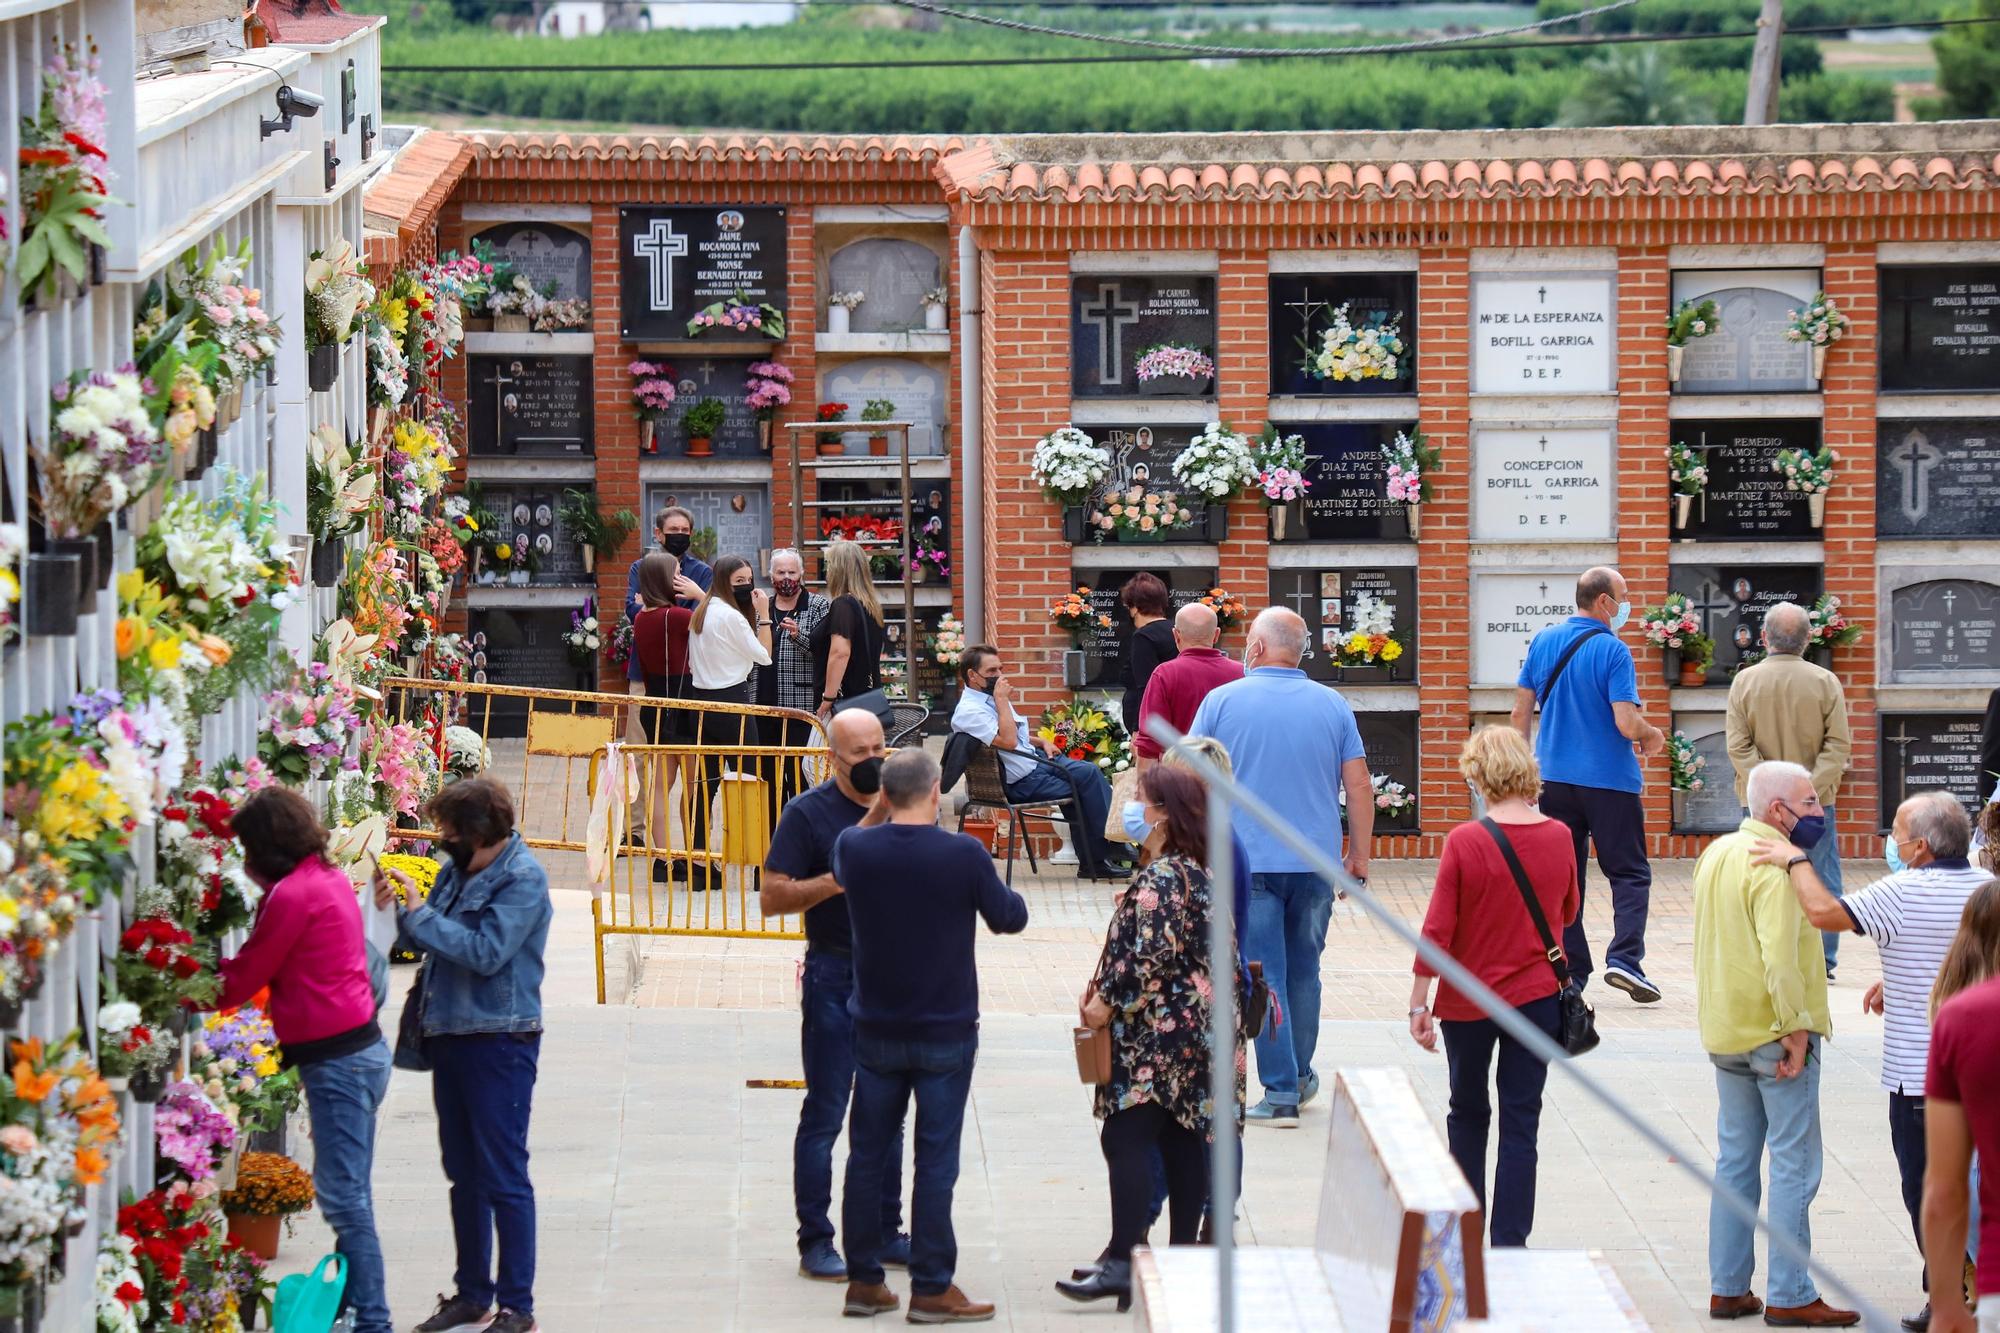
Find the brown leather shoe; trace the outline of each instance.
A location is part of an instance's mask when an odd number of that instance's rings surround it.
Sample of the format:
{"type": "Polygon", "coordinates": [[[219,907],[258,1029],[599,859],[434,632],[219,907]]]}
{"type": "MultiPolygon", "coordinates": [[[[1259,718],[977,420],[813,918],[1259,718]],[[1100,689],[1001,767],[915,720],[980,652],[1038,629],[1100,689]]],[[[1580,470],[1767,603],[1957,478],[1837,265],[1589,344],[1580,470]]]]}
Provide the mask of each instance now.
{"type": "Polygon", "coordinates": [[[896,1310],[900,1303],[896,1294],[884,1284],[865,1284],[851,1281],[847,1286],[843,1314],[850,1317],[869,1317],[896,1310]]]}
{"type": "Polygon", "coordinates": [[[992,1320],[997,1308],[991,1303],[975,1303],[954,1285],[941,1294],[929,1295],[913,1292],[906,1320],[913,1324],[936,1324],[982,1322],[992,1320]]]}
{"type": "Polygon", "coordinates": [[[1752,1292],[1730,1297],[1711,1295],[1709,1307],[1710,1318],[1716,1320],[1730,1320],[1757,1315],[1763,1311],[1763,1304],[1752,1292]]]}
{"type": "Polygon", "coordinates": [[[1858,1312],[1838,1309],[1830,1306],[1822,1299],[1815,1299],[1811,1304],[1799,1307],[1769,1307],[1764,1316],[1766,1325],[1780,1327],[1828,1328],[1849,1327],[1860,1324],[1861,1317],[1858,1312]]]}

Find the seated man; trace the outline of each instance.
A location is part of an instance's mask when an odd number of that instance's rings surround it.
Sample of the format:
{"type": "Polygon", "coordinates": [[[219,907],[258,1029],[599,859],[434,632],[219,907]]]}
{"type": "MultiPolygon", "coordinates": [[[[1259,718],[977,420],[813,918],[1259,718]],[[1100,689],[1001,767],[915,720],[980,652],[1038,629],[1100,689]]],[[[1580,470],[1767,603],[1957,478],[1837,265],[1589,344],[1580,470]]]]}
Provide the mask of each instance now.
{"type": "Polygon", "coordinates": [[[966,648],[960,663],[962,694],[952,716],[952,730],[963,732],[1000,751],[1008,797],[1018,802],[1065,800],[1071,796],[1071,784],[1060,770],[1069,770],[1081,799],[1081,824],[1070,818],[1072,844],[1087,868],[1094,864],[1102,875],[1121,878],[1130,872],[1113,861],[1114,851],[1103,836],[1111,786],[1097,765],[1058,754],[1052,744],[1035,737],[1012,703],[1000,656],[996,648],[980,645],[966,648]],[[1036,748],[1049,757],[1046,763],[1033,758],[1036,748]]]}

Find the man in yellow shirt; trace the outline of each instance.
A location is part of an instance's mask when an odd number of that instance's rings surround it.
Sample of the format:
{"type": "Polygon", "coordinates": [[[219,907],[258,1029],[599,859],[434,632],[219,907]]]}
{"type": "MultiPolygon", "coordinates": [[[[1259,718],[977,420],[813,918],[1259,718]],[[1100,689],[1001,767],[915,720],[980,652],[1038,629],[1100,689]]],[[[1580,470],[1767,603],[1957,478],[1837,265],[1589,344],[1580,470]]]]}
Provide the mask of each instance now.
{"type": "MultiPolygon", "coordinates": [[[[1755,766],[1744,787],[1749,814],[1737,832],[1715,839],[1696,866],[1694,960],[1700,1033],[1716,1071],[1718,1098],[1717,1182],[1755,1207],[1761,1195],[1761,1160],[1768,1145],[1771,1159],[1770,1226],[1802,1251],[1811,1252],[1809,1210],[1822,1178],[1822,1148],[1819,1106],[1820,1042],[1830,1031],[1822,945],[1791,888],[1788,868],[1752,864],[1758,840],[1781,834],[1803,852],[1828,833],[1811,772],[1797,764],[1775,761],[1755,766]]],[[[1772,1248],[1768,1311],[1750,1290],[1754,1267],[1754,1232],[1716,1197],[1710,1205],[1711,1318],[1730,1319],[1763,1313],[1769,1326],[1810,1328],[1851,1327],[1860,1314],[1828,1306],[1819,1296],[1807,1268],[1772,1248]]]]}

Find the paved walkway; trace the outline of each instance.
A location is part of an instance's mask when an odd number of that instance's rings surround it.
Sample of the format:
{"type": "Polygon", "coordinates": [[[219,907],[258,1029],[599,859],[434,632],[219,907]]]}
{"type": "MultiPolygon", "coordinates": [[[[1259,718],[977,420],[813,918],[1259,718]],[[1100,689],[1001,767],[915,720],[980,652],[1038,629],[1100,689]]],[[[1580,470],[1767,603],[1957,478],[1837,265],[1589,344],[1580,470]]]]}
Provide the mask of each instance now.
{"type": "MultiPolygon", "coordinates": [[[[796,943],[713,939],[656,940],[612,952],[612,1006],[594,1006],[588,898],[576,867],[554,857],[558,922],[551,938],[548,1021],[532,1146],[542,1219],[539,1320],[550,1333],[626,1330],[783,1330],[836,1327],[840,1290],[795,1276],[789,1154],[800,1093],[746,1088],[745,1079],[797,1076],[796,943]]],[[[1052,1279],[1099,1250],[1109,1225],[1103,1175],[1086,1094],[1075,1083],[1066,1045],[1072,998],[1091,966],[1109,906],[1108,890],[1067,879],[1021,880],[1033,919],[1024,937],[981,937],[982,1050],[966,1127],[956,1215],[965,1288],[1001,1303],[1000,1329],[1116,1327],[1108,1309],[1081,1311],[1052,1292],[1052,1279]]],[[[1544,1119],[1537,1245],[1604,1249],[1656,1330],[1705,1328],[1706,1199],[1677,1168],[1642,1146],[1571,1082],[1553,1078],[1544,1119]]],[[[1874,948],[1851,938],[1834,993],[1837,1036],[1823,1074],[1827,1176],[1813,1215],[1818,1253],[1897,1313],[1920,1303],[1917,1256],[1901,1209],[1876,1073],[1880,1020],[1859,1015],[1860,994],[1878,975],[1874,948]]],[[[1699,1162],[1710,1163],[1714,1144],[1712,1074],[1695,1037],[1690,971],[1689,864],[1657,866],[1649,967],[1668,999],[1648,1010],[1602,995],[1605,1044],[1580,1065],[1615,1085],[1699,1162]]],[[[399,1327],[409,1327],[451,1283],[452,1243],[425,1077],[398,1072],[382,1124],[375,1186],[399,1327]]],[[[1327,954],[1322,1067],[1393,1064],[1408,1068],[1440,1125],[1447,1095],[1443,1059],[1417,1050],[1402,1028],[1408,972],[1404,948],[1351,904],[1338,908],[1327,954]]],[[[1242,1241],[1303,1245],[1312,1235],[1328,1120],[1316,1105],[1297,1132],[1250,1132],[1242,1241]]],[[[1379,864],[1375,888],[1400,918],[1420,920],[1430,865],[1379,864]]],[[[315,1214],[296,1227],[279,1269],[305,1266],[330,1244],[315,1214]]],[[[1595,900],[1587,908],[1595,941],[1609,935],[1609,910],[1595,900]]]]}

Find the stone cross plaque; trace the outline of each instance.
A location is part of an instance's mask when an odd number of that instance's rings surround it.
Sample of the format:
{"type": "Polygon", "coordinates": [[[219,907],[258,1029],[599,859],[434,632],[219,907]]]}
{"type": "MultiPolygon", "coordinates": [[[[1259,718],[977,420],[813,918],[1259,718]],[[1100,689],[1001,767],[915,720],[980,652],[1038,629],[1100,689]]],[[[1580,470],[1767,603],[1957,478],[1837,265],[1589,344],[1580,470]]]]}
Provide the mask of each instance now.
{"type": "MultiPolygon", "coordinates": [[[[884,357],[850,361],[823,372],[829,400],[848,403],[850,417],[856,419],[869,399],[889,400],[895,407],[895,419],[910,422],[910,447],[913,456],[938,456],[944,454],[944,434],[948,411],[945,374],[939,366],[914,360],[884,357]]],[[[843,431],[843,442],[849,454],[866,454],[868,437],[865,430],[843,431]]]]}
{"type": "Polygon", "coordinates": [[[725,407],[724,422],[711,436],[711,448],[717,457],[752,458],[764,456],[762,440],[764,428],[746,402],[748,370],[756,358],[675,358],[672,364],[676,398],[665,422],[660,426],[659,453],[678,454],[685,450],[686,433],[682,423],[686,412],[702,397],[721,399],[725,407]]]}
{"type": "Polygon", "coordinates": [[[1880,269],[1881,310],[1881,386],[1886,391],[1904,390],[1989,391],[2000,381],[2000,264],[1887,267],[1880,269]]]}
{"type": "MultiPolygon", "coordinates": [[[[548,689],[592,688],[592,668],[578,668],[572,661],[562,637],[570,628],[570,608],[519,608],[473,607],[468,611],[467,646],[470,652],[473,683],[548,689]]],[[[496,738],[518,738],[526,735],[527,700],[503,697],[475,700],[467,724],[496,738]],[[490,708],[490,718],[482,718],[480,710],[490,708]]]]}
{"type": "MultiPolygon", "coordinates": [[[[1129,614],[1119,600],[1122,586],[1140,570],[1136,568],[1080,568],[1071,570],[1071,588],[1089,587],[1092,611],[1111,617],[1112,629],[1093,632],[1083,640],[1086,688],[1123,689],[1122,666],[1126,644],[1132,633],[1129,614]]],[[[1169,620],[1181,607],[1206,595],[1216,584],[1216,570],[1169,567],[1151,571],[1167,585],[1170,605],[1169,620]]],[[[1119,714],[1115,700],[1107,710],[1115,720],[1119,714]]]]}
{"type": "Polygon", "coordinates": [[[1416,393],[1417,305],[1415,272],[1384,273],[1275,274],[1270,278],[1269,357],[1273,395],[1359,396],[1416,393]],[[1348,305],[1350,321],[1357,325],[1379,314],[1400,325],[1404,352],[1397,377],[1340,382],[1308,376],[1304,368],[1307,358],[1320,350],[1335,307],[1348,305]]]}
{"type": "MultiPolygon", "coordinates": [[[[776,207],[672,207],[632,204],[619,209],[621,337],[632,342],[687,341],[687,323],[701,308],[743,292],[749,300],[787,310],[787,210],[776,207]]],[[[755,341],[754,335],[712,330],[702,336],[711,341],[755,341]]]]}
{"type": "Polygon", "coordinates": [[[1535,429],[1483,428],[1475,433],[1472,536],[1477,541],[1607,541],[1614,538],[1616,475],[1611,428],[1607,427],[1535,429]]]}
{"type": "Polygon", "coordinates": [[[1414,681],[1417,657],[1416,570],[1412,567],[1303,569],[1285,568],[1269,572],[1270,605],[1291,608],[1305,620],[1308,632],[1307,652],[1300,665],[1314,680],[1360,684],[1414,681]],[[1395,616],[1390,634],[1405,650],[1393,667],[1340,667],[1336,644],[1354,629],[1354,609],[1357,595],[1366,592],[1390,608],[1395,616]]]}
{"type": "Polygon", "coordinates": [[[1695,449],[1706,461],[1709,476],[1703,493],[1693,498],[1684,527],[1680,525],[1678,502],[1670,498],[1676,537],[1682,540],[1771,541],[1811,540],[1816,532],[1807,495],[1786,489],[1785,478],[1772,467],[1780,449],[1818,450],[1821,424],[1814,420],[1746,420],[1681,420],[1672,423],[1674,439],[1695,449]]]}
{"type": "Polygon", "coordinates": [[[2000,421],[1986,418],[1950,417],[1879,421],[1876,460],[1878,536],[1940,539],[1991,536],[2000,512],[2000,421]]]}
{"type": "MultiPolygon", "coordinates": [[[[1355,716],[1371,776],[1380,776],[1401,784],[1411,797],[1420,797],[1419,738],[1419,715],[1413,711],[1390,712],[1358,711],[1355,716]]],[[[1377,833],[1413,832],[1418,829],[1422,811],[1420,803],[1393,817],[1377,809],[1374,826],[1377,833]]]]}
{"type": "Polygon", "coordinates": [[[1472,593],[1473,603],[1472,684],[1515,686],[1533,636],[1548,626],[1561,623],[1575,614],[1575,576],[1568,574],[1490,574],[1474,572],[1472,593]]]}
{"type": "Polygon", "coordinates": [[[492,246],[498,257],[508,262],[539,291],[553,281],[555,298],[592,300],[590,240],[586,234],[562,225],[535,221],[523,221],[488,227],[473,238],[492,246]]]}
{"type": "Polygon", "coordinates": [[[474,455],[585,456],[593,454],[593,357],[586,355],[473,354],[468,359],[469,452],[474,455]]]}
{"type": "Polygon", "coordinates": [[[1817,386],[1811,375],[1811,346],[1785,337],[1792,316],[1808,306],[1821,285],[1818,270],[1697,270],[1676,273],[1673,278],[1673,302],[1715,300],[1720,318],[1720,331],[1686,343],[1681,376],[1674,390],[1683,393],[1731,393],[1809,391],[1817,386]]]}
{"type": "Polygon", "coordinates": [[[1975,579],[1948,578],[1926,581],[1893,589],[1890,596],[1890,666],[1894,673],[1965,672],[2000,673],[2000,585],[1975,579]]]}
{"type": "Polygon", "coordinates": [[[1727,751],[1727,738],[1716,714],[1679,714],[1674,719],[1676,728],[1685,732],[1694,743],[1696,751],[1706,762],[1699,775],[1703,787],[1684,795],[1682,820],[1674,826],[1676,832],[1710,834],[1734,831],[1741,824],[1742,814],[1734,789],[1734,770],[1727,751]]]}
{"type": "Polygon", "coordinates": [[[1982,714],[1975,712],[1956,713],[1884,713],[1879,716],[1880,752],[1881,828],[1891,825],[1896,808],[1909,797],[1933,791],[1945,791],[1958,798],[1974,815],[1995,786],[1995,775],[1981,772],[1982,714]]]}
{"type": "Polygon", "coordinates": [[[1670,572],[1670,590],[1687,595],[1706,632],[1715,642],[1715,655],[1708,678],[1710,683],[1725,683],[1746,655],[1762,653],[1760,634],[1765,610],[1787,600],[1809,609],[1824,590],[1824,569],[1818,565],[1674,565],[1670,572]]]}
{"type": "Polygon", "coordinates": [[[1578,394],[1611,392],[1615,387],[1616,303],[1613,273],[1533,276],[1508,273],[1473,274],[1472,391],[1483,394],[1578,394]]]}
{"type": "Polygon", "coordinates": [[[1311,486],[1301,504],[1307,541],[1404,540],[1411,537],[1407,504],[1388,499],[1387,465],[1379,450],[1401,430],[1415,430],[1415,423],[1337,422],[1276,423],[1280,433],[1300,435],[1306,441],[1308,459],[1304,472],[1311,486]]]}
{"type": "Polygon", "coordinates": [[[704,557],[711,566],[718,555],[739,555],[751,561],[761,584],[764,580],[765,554],[772,545],[768,489],[765,485],[691,486],[676,484],[652,484],[646,488],[643,532],[650,534],[654,529],[653,517],[660,509],[677,506],[691,512],[698,536],[705,528],[714,531],[714,555],[704,557]]]}
{"type": "Polygon", "coordinates": [[[1130,396],[1140,392],[1134,368],[1141,350],[1167,341],[1194,346],[1213,358],[1217,343],[1216,278],[1214,274],[1158,275],[1081,274],[1073,276],[1071,289],[1072,391],[1076,397],[1130,396]]]}
{"type": "Polygon", "coordinates": [[[865,300],[852,312],[850,327],[855,333],[902,332],[925,327],[923,296],[944,284],[942,259],[933,250],[910,240],[876,237],[856,241],[835,252],[829,262],[829,281],[832,292],[861,292],[865,300]]]}

